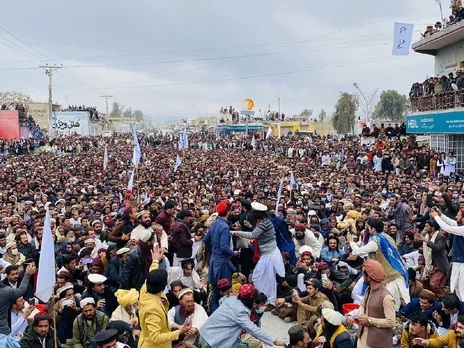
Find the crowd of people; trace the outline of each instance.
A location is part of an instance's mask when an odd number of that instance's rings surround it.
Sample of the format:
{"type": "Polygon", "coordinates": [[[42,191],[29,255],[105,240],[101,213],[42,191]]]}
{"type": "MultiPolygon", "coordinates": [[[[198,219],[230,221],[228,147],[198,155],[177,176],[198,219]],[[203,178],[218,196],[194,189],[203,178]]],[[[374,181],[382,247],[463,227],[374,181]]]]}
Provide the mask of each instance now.
{"type": "Polygon", "coordinates": [[[217,138],[204,133],[189,133],[189,149],[178,150],[176,134],[138,135],[142,158],[134,171],[134,142],[131,134],[119,134],[108,138],[74,136],[44,140],[33,155],[16,156],[3,150],[0,174],[0,262],[2,278],[0,285],[0,347],[56,347],[71,347],[177,347],[254,347],[271,346],[333,348],[370,347],[461,347],[464,343],[464,229],[461,218],[464,213],[463,179],[451,150],[441,155],[407,137],[388,137],[385,129],[372,145],[363,145],[358,137],[337,138],[307,137],[257,139],[237,137],[217,138]],[[35,296],[41,247],[48,228],[44,230],[46,211],[50,211],[50,228],[55,245],[56,283],[53,299],[44,303],[35,296]],[[290,325],[287,343],[260,328],[263,317],[272,315],[290,325]],[[133,173],[135,177],[133,186],[127,186],[133,173]],[[104,168],[105,147],[109,157],[104,168]]]}
{"type": "Polygon", "coordinates": [[[96,120],[100,119],[100,115],[96,108],[96,107],[87,106],[83,105],[69,105],[68,108],[62,110],[60,111],[72,112],[76,112],[80,111],[85,112],[89,112],[91,121],[92,120],[96,120]]]}

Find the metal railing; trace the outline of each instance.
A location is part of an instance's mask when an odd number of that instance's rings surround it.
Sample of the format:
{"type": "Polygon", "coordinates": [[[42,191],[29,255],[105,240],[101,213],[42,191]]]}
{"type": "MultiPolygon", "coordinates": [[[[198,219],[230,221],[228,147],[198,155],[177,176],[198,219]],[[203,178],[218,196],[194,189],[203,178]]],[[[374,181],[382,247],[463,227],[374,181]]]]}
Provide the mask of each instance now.
{"type": "Polygon", "coordinates": [[[425,96],[415,97],[411,99],[411,104],[412,112],[419,112],[436,111],[452,109],[457,108],[464,108],[464,90],[460,90],[458,91],[448,92],[425,96]]]}

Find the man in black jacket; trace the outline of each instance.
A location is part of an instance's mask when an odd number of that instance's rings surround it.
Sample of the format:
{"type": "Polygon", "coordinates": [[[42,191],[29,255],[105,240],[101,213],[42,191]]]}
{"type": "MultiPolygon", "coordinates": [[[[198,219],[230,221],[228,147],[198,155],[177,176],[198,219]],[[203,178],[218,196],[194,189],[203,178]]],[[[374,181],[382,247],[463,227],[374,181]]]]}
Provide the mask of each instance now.
{"type": "Polygon", "coordinates": [[[106,277],[108,278],[107,284],[110,286],[110,290],[114,292],[118,290],[121,285],[122,281],[121,276],[124,264],[130,251],[130,248],[122,248],[117,251],[115,256],[109,261],[108,269],[106,273],[106,277]]]}
{"type": "Polygon", "coordinates": [[[449,274],[450,266],[447,258],[446,249],[446,238],[440,231],[440,227],[435,220],[427,220],[424,230],[426,233],[425,237],[416,231],[415,239],[423,242],[423,252],[426,264],[425,272],[429,280],[430,287],[431,289],[439,299],[443,299],[444,295],[444,287],[449,274]]]}
{"type": "MultiPolygon", "coordinates": [[[[121,275],[121,289],[130,290],[132,287],[139,291],[147,278],[152,260],[151,252],[153,248],[154,234],[146,229],[141,232],[137,245],[129,252],[124,263],[121,275]]],[[[162,264],[163,266],[165,262],[160,262],[160,269],[162,264]]]]}
{"type": "Polygon", "coordinates": [[[21,281],[23,279],[19,279],[19,274],[18,267],[14,265],[10,265],[5,268],[5,272],[7,276],[0,282],[7,286],[17,289],[20,287],[21,281]]]}

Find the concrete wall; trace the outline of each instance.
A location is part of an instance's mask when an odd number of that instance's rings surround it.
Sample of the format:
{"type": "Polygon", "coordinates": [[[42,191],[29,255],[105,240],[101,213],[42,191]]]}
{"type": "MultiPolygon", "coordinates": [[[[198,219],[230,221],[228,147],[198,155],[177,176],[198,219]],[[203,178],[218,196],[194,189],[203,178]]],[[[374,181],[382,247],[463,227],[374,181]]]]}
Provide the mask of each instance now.
{"type": "MultiPolygon", "coordinates": [[[[48,102],[31,102],[33,103],[28,103],[27,108],[27,114],[32,116],[37,124],[45,131],[47,131],[49,122],[48,121],[48,102]]],[[[61,108],[61,106],[57,104],[53,104],[53,111],[59,111],[61,108]]]]}
{"type": "Polygon", "coordinates": [[[457,70],[464,69],[464,40],[456,43],[442,49],[438,51],[438,53],[435,58],[435,76],[447,75],[451,72],[455,73],[457,70]]]}

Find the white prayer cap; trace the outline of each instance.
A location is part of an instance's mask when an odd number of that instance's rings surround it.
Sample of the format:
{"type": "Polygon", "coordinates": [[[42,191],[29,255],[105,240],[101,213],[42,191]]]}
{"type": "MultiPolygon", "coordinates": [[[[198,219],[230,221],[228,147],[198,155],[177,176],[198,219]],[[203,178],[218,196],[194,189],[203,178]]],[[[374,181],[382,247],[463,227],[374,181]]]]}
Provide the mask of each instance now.
{"type": "Polygon", "coordinates": [[[6,244],[5,249],[6,250],[10,249],[12,246],[16,246],[17,245],[16,242],[10,242],[6,244]]]}
{"type": "Polygon", "coordinates": [[[338,312],[333,309],[327,308],[323,308],[322,310],[322,314],[325,319],[331,324],[335,326],[338,326],[342,324],[344,318],[341,313],[338,312]]]}
{"type": "Polygon", "coordinates": [[[314,211],[314,210],[310,210],[308,213],[308,216],[314,216],[318,214],[314,211]]]}
{"type": "Polygon", "coordinates": [[[60,287],[57,291],[57,295],[60,295],[61,293],[73,288],[74,287],[73,284],[68,282],[64,286],[60,287]]]}
{"type": "Polygon", "coordinates": [[[64,205],[65,201],[64,199],[60,199],[56,201],[56,204],[63,203],[64,205]]]}
{"type": "Polygon", "coordinates": [[[100,284],[104,283],[107,279],[105,276],[98,274],[89,274],[88,277],[88,279],[91,283],[96,284],[100,284]]]}
{"type": "Polygon", "coordinates": [[[91,243],[95,243],[95,240],[93,239],[86,239],[85,242],[85,244],[91,243]]]}
{"type": "Polygon", "coordinates": [[[89,298],[85,298],[80,301],[80,307],[82,308],[86,306],[87,305],[91,304],[95,304],[95,300],[91,297],[87,297],[89,298]]]}
{"type": "Polygon", "coordinates": [[[122,248],[118,250],[117,249],[116,255],[120,255],[130,252],[130,249],[126,247],[125,247],[123,248],[122,248]]]}
{"type": "Polygon", "coordinates": [[[184,295],[188,293],[192,293],[193,295],[193,290],[189,288],[187,288],[183,289],[183,290],[179,292],[178,296],[177,296],[180,301],[184,295]]]}
{"type": "Polygon", "coordinates": [[[267,206],[264,205],[264,204],[256,202],[252,202],[251,205],[252,209],[255,211],[257,211],[264,212],[268,210],[267,206]]]}
{"type": "Polygon", "coordinates": [[[237,189],[237,190],[234,191],[234,196],[239,196],[241,192],[241,191],[237,189]]]}

